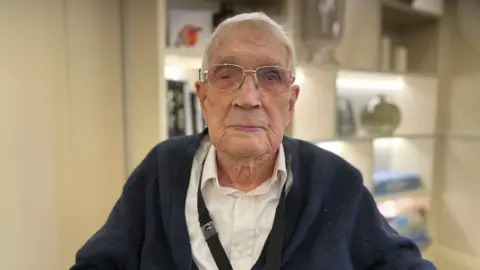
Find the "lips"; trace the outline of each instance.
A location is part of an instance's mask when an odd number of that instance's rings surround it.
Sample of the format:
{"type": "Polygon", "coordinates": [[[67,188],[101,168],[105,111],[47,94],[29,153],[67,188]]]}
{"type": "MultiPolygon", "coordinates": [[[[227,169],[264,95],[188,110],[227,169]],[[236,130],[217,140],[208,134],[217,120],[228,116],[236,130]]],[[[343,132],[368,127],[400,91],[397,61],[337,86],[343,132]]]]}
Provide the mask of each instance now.
{"type": "Polygon", "coordinates": [[[239,131],[248,132],[256,132],[264,130],[264,128],[263,126],[249,125],[232,125],[231,128],[232,128],[239,131]]]}

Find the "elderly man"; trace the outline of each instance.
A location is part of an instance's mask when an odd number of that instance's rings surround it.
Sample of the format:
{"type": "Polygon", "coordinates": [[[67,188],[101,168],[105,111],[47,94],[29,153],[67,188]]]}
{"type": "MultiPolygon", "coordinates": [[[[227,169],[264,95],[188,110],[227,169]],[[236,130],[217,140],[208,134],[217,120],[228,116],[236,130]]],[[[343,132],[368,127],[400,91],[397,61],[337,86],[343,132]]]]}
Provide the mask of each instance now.
{"type": "Polygon", "coordinates": [[[195,85],[208,128],[202,134],[170,139],[158,144],[131,175],[106,223],[79,251],[73,270],[144,270],[237,269],[297,270],[400,269],[436,269],[430,262],[423,260],[419,251],[414,244],[391,229],[378,211],[372,196],[363,185],[359,171],[339,157],[306,142],[285,137],[284,132],[291,120],[300,88],[293,84],[295,52],[292,43],[279,25],[262,13],[250,13],[236,16],[224,21],[215,31],[204,55],[203,78],[195,85]]]}

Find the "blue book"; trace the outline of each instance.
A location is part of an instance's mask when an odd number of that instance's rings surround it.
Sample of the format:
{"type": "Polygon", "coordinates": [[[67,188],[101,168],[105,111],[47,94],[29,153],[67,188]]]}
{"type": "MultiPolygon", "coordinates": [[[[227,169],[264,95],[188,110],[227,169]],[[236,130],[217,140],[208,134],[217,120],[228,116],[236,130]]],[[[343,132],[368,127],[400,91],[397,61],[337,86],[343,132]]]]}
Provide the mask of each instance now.
{"type": "Polygon", "coordinates": [[[418,174],[414,173],[401,172],[385,171],[381,170],[373,172],[373,191],[375,195],[386,195],[399,192],[403,192],[420,188],[422,186],[422,182],[418,174]]]}

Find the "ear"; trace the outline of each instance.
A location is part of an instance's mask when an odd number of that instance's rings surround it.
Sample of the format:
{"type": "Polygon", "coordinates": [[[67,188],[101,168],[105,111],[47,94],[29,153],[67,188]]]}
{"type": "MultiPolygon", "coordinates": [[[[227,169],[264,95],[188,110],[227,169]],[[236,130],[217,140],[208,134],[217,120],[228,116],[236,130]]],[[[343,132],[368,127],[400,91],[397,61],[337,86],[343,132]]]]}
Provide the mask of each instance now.
{"type": "Polygon", "coordinates": [[[289,101],[289,112],[293,113],[295,106],[297,100],[300,92],[300,87],[297,85],[293,85],[291,88],[291,93],[289,101]]]}
{"type": "Polygon", "coordinates": [[[207,86],[203,82],[197,81],[195,84],[196,93],[199,100],[199,102],[201,106],[202,116],[203,114],[204,119],[206,119],[206,110],[205,103],[207,90],[207,86]]]}

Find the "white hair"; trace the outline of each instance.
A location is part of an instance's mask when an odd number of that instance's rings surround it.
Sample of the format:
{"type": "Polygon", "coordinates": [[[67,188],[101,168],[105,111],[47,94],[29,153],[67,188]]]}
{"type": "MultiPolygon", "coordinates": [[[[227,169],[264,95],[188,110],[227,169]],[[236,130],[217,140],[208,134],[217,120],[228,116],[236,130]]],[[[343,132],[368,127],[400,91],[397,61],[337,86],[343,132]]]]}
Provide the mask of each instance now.
{"type": "Polygon", "coordinates": [[[295,75],[296,55],[294,46],[292,40],[288,36],[282,25],[279,24],[262,12],[253,12],[251,13],[245,13],[233,16],[225,20],[217,26],[212,35],[212,36],[205,49],[202,61],[202,70],[207,70],[210,64],[212,55],[212,48],[215,40],[219,38],[221,34],[235,26],[242,24],[252,24],[266,31],[268,31],[275,37],[286,47],[289,55],[289,63],[293,74],[295,75]]]}

